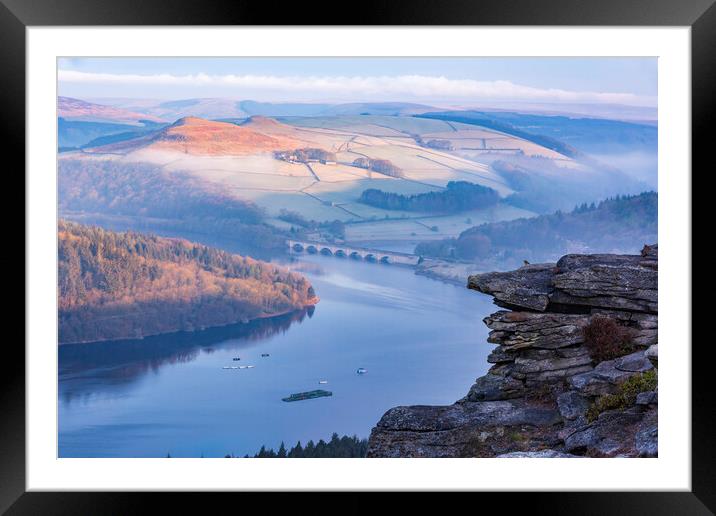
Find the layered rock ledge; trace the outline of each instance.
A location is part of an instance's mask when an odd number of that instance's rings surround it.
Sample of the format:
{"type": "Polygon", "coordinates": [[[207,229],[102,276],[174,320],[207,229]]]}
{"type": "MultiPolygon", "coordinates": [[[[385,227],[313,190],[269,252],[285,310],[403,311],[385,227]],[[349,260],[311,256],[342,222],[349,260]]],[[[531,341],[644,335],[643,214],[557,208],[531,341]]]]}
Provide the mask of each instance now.
{"type": "Polygon", "coordinates": [[[497,345],[487,359],[493,365],[485,376],[478,378],[465,397],[450,406],[418,406],[396,407],[387,411],[370,434],[368,457],[560,457],[581,456],[600,457],[656,457],[658,448],[656,372],[658,361],[658,247],[646,245],[640,255],[565,255],[555,264],[526,265],[517,270],[469,276],[467,287],[492,296],[501,309],[483,320],[490,330],[488,342],[497,345]],[[598,343],[610,345],[621,334],[624,345],[610,350],[611,356],[602,354],[587,330],[596,326],[595,319],[611,319],[619,333],[603,335],[598,343]]]}

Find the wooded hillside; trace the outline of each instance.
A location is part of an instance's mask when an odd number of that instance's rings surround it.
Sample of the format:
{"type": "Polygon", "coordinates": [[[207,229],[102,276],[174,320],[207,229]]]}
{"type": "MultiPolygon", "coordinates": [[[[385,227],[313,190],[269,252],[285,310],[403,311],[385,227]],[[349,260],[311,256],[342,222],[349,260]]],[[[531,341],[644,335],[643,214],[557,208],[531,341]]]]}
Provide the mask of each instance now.
{"type": "Polygon", "coordinates": [[[488,187],[464,181],[449,181],[445,190],[437,192],[433,191],[425,193],[406,195],[374,189],[368,189],[362,192],[359,202],[384,209],[444,213],[455,213],[475,209],[481,209],[495,205],[500,199],[499,194],[494,190],[488,187]]]}
{"type": "Polygon", "coordinates": [[[459,237],[422,243],[417,246],[415,252],[422,256],[477,261],[496,261],[506,267],[520,266],[524,258],[532,262],[551,260],[569,252],[637,252],[644,242],[656,242],[658,235],[658,195],[655,191],[633,196],[619,196],[589,205],[585,203],[566,213],[561,211],[548,215],[480,225],[464,231],[459,237]]]}
{"type": "Polygon", "coordinates": [[[147,335],[229,324],[289,312],[317,302],[313,288],[304,277],[273,265],[183,240],[155,237],[132,232],[120,233],[60,220],[58,227],[59,343],[81,342],[142,337],[147,335]]]}

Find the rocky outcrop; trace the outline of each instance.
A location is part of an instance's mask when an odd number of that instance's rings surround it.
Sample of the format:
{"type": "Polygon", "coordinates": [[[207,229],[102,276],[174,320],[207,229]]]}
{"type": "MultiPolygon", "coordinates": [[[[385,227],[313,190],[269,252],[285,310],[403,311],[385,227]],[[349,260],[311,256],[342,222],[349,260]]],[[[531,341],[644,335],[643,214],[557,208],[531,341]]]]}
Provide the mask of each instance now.
{"type": "Polygon", "coordinates": [[[645,356],[644,350],[617,359],[600,362],[590,371],[570,377],[568,382],[570,387],[583,395],[590,396],[609,394],[614,394],[625,381],[636,373],[643,373],[655,368],[645,356]]]}
{"type": "Polygon", "coordinates": [[[388,411],[381,419],[378,430],[371,434],[369,455],[389,457],[489,457],[513,451],[513,441],[527,439],[532,447],[549,447],[555,443],[549,431],[543,436],[530,430],[534,428],[550,428],[559,423],[560,415],[554,408],[537,406],[521,400],[504,400],[475,403],[459,403],[449,406],[425,406],[397,407],[388,411]]]}
{"type": "Polygon", "coordinates": [[[566,311],[588,313],[597,308],[657,314],[658,274],[657,246],[646,246],[641,255],[566,255],[555,264],[527,265],[515,271],[490,273],[470,276],[468,283],[469,288],[494,296],[496,304],[507,308],[554,312],[566,311]]]}
{"type": "Polygon", "coordinates": [[[483,319],[490,330],[488,342],[497,345],[487,359],[493,365],[485,376],[478,378],[465,397],[452,405],[397,407],[387,411],[370,434],[368,457],[560,457],[581,456],[604,457],[654,457],[658,450],[656,371],[658,360],[658,247],[646,245],[640,255],[566,255],[555,264],[527,265],[514,271],[469,276],[468,288],[493,296],[495,304],[504,308],[483,319]],[[612,318],[629,336],[629,347],[606,359],[594,360],[596,342],[588,342],[586,329],[597,318],[612,318]]]}

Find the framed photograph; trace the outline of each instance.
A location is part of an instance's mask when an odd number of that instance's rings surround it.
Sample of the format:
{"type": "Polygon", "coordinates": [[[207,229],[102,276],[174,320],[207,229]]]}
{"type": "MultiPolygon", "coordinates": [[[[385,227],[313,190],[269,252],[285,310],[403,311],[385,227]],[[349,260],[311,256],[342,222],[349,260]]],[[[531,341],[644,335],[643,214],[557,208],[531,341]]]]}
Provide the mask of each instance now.
{"type": "Polygon", "coordinates": [[[137,495],[87,493],[102,491],[564,491],[565,512],[637,512],[710,514],[716,504],[706,351],[692,346],[691,184],[693,167],[705,166],[705,129],[712,113],[716,11],[712,1],[662,2],[504,2],[362,5],[356,19],[342,20],[294,5],[282,10],[256,4],[75,1],[26,3],[4,0],[0,8],[6,148],[25,164],[26,218],[26,335],[24,352],[13,348],[3,391],[1,508],[10,514],[137,510],[137,495]]]}

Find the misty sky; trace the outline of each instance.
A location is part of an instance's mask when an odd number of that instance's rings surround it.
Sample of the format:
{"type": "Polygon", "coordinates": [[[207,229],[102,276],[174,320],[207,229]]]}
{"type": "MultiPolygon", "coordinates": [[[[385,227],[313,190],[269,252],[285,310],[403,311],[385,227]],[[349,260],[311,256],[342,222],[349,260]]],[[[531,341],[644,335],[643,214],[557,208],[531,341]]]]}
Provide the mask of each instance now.
{"type": "Polygon", "coordinates": [[[532,102],[562,104],[619,104],[633,106],[655,107],[657,96],[657,58],[264,58],[63,58],[58,60],[59,95],[89,99],[108,97],[165,99],[220,97],[278,102],[330,102],[395,101],[458,105],[483,102],[532,102]]]}

